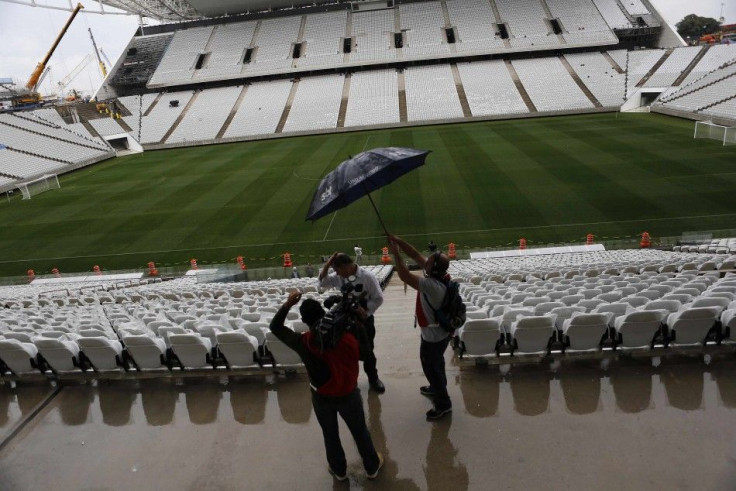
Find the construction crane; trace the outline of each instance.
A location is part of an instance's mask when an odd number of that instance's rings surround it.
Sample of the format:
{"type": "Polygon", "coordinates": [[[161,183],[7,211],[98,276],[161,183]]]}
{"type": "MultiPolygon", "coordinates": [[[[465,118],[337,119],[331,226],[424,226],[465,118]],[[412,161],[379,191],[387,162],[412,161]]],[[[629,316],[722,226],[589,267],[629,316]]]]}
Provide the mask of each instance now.
{"type": "Polygon", "coordinates": [[[83,70],[89,63],[93,61],[92,55],[88,53],[76,67],[67,75],[63,79],[58,82],[59,90],[63,93],[66,88],[83,70]]]}
{"type": "Polygon", "coordinates": [[[88,29],[94,50],[103,79],[107,76],[107,69],[105,65],[100,56],[100,51],[97,46],[92,32],[91,28],[88,29]]]}
{"type": "Polygon", "coordinates": [[[66,33],[74,19],[80,10],[84,8],[82,4],[78,3],[48,52],[40,63],[35,68],[25,86],[28,92],[20,97],[16,100],[16,105],[39,103],[41,97],[37,90],[43,77],[48,72],[47,68],[47,64],[61,40],[66,33]]]}
{"type": "Polygon", "coordinates": [[[107,63],[107,64],[111,66],[113,65],[110,60],[105,53],[102,48],[101,46],[100,49],[100,53],[103,57],[107,63]]]}

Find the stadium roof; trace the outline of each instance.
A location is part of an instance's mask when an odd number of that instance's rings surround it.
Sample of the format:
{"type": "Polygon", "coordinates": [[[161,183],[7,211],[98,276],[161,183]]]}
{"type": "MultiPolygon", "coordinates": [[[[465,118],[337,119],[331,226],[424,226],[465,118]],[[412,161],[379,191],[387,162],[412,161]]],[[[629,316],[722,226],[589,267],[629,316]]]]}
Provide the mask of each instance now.
{"type": "Polygon", "coordinates": [[[246,12],[261,11],[276,8],[289,8],[297,6],[314,5],[314,1],[304,0],[103,0],[103,4],[143,16],[168,21],[178,21],[245,13],[246,12]]]}

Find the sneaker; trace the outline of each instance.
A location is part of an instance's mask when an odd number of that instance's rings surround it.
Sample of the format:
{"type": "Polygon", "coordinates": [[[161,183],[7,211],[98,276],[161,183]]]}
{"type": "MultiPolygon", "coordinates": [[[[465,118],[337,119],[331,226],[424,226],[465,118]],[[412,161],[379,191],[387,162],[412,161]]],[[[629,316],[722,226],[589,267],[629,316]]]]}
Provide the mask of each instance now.
{"type": "Polygon", "coordinates": [[[434,392],[431,388],[431,386],[427,385],[428,386],[424,386],[420,387],[420,394],[428,397],[432,397],[434,396],[434,392]]]}
{"type": "Polygon", "coordinates": [[[333,477],[339,481],[346,481],[348,477],[346,472],[344,475],[339,475],[328,466],[328,471],[333,477]]]}
{"type": "Polygon", "coordinates": [[[446,407],[448,408],[441,409],[433,408],[426,412],[426,419],[429,421],[441,419],[444,416],[452,412],[452,407],[446,407]]]}
{"type": "Polygon", "coordinates": [[[372,473],[367,474],[368,479],[375,479],[378,475],[378,474],[384,463],[384,458],[382,454],[383,453],[377,452],[378,457],[379,461],[378,466],[374,472],[372,473]]]}

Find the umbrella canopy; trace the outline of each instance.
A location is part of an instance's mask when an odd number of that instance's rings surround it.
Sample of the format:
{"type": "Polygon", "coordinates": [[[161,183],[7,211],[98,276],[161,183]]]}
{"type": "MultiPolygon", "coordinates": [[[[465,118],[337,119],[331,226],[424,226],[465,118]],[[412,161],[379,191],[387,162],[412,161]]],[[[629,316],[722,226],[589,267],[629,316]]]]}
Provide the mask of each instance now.
{"type": "Polygon", "coordinates": [[[360,153],[354,157],[341,163],[337,168],[322,179],[314,195],[306,219],[314,221],[344,207],[375,190],[380,188],[394,181],[399,177],[424,164],[429,151],[395,147],[375,149],[360,153]]]}

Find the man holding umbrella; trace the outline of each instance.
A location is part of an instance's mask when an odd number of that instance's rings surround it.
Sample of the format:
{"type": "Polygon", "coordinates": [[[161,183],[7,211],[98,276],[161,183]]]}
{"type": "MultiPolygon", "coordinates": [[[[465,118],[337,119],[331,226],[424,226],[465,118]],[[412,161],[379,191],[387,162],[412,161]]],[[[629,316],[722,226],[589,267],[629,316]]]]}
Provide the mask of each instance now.
{"type": "Polygon", "coordinates": [[[362,343],[361,350],[364,370],[369,380],[370,388],[379,393],[385,393],[385,386],[378,376],[377,367],[377,362],[374,352],[374,341],[376,332],[374,315],[376,310],[383,304],[383,294],[379,283],[375,275],[355,264],[350,256],[346,254],[335,252],[327,261],[320,272],[318,280],[320,288],[340,288],[345,284],[349,282],[355,286],[362,285],[362,289],[356,288],[365,294],[363,307],[366,311],[368,316],[363,323],[366,335],[364,339],[360,339],[362,343]],[[336,273],[329,275],[330,266],[336,273]]]}
{"type": "Polygon", "coordinates": [[[423,371],[430,385],[420,387],[420,393],[432,399],[435,406],[426,413],[427,420],[437,420],[452,412],[452,404],[447,391],[444,354],[450,340],[450,334],[439,325],[435,312],[443,302],[447,289],[446,282],[448,278],[449,258],[439,251],[433,252],[427,259],[416,248],[396,236],[388,235],[389,246],[395,258],[396,268],[400,279],[417,291],[416,312],[416,321],[420,328],[421,337],[420,356],[423,371]],[[423,269],[424,277],[416,276],[410,272],[401,255],[402,251],[410,257],[423,269]]]}
{"type": "MultiPolygon", "coordinates": [[[[384,231],[388,234],[387,229],[370,193],[385,186],[407,173],[423,165],[430,151],[397,147],[385,147],[365,151],[341,163],[321,180],[314,194],[306,219],[315,221],[345,207],[363,197],[368,198],[384,231]]],[[[360,346],[362,351],[368,351],[365,356],[364,367],[369,379],[371,388],[380,393],[385,392],[385,387],[378,377],[373,349],[373,340],[375,333],[373,314],[383,301],[381,289],[375,276],[355,265],[349,255],[334,253],[325,264],[319,276],[320,287],[340,287],[349,280],[363,284],[368,297],[367,308],[370,317],[365,325],[369,340],[369,351],[360,346]],[[330,267],[335,270],[335,276],[328,276],[330,267]]]]}

